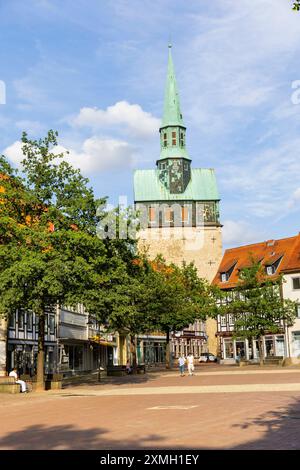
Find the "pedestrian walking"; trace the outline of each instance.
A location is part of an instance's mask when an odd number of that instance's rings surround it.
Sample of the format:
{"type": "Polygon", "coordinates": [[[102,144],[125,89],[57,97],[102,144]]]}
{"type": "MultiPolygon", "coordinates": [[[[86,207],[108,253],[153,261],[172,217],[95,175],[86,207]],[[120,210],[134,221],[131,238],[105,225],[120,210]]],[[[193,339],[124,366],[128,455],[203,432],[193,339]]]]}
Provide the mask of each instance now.
{"type": "Polygon", "coordinates": [[[181,354],[178,360],[179,369],[180,371],[180,375],[183,376],[185,375],[184,372],[186,360],[183,354],[181,354]]]}
{"type": "Polygon", "coordinates": [[[188,370],[189,375],[195,375],[193,374],[194,372],[194,357],[192,353],[189,353],[187,358],[188,370]]]}

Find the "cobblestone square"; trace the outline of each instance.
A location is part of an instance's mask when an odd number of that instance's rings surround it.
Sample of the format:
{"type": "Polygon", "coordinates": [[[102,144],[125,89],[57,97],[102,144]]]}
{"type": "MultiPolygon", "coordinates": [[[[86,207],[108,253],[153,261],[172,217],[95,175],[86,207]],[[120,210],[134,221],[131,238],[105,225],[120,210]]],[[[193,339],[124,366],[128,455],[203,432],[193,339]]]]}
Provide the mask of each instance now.
{"type": "Polygon", "coordinates": [[[2,394],[0,398],[1,417],[0,440],[0,449],[145,449],[150,448],[165,449],[300,449],[300,369],[294,368],[249,368],[245,370],[235,367],[199,366],[194,376],[179,377],[177,371],[148,373],[144,376],[136,376],[105,379],[99,384],[94,382],[69,386],[59,391],[14,395],[2,394]]]}

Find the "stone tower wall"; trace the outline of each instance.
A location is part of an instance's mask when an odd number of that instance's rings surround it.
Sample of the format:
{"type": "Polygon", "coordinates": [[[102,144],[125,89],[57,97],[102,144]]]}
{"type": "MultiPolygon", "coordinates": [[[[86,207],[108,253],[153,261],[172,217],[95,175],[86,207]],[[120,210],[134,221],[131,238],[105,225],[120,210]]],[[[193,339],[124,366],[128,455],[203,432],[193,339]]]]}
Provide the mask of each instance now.
{"type": "MultiPolygon", "coordinates": [[[[203,227],[174,227],[152,228],[144,229],[139,232],[139,250],[146,250],[151,259],[160,254],[164,257],[167,262],[179,265],[184,261],[188,263],[194,262],[198,272],[199,277],[204,278],[211,282],[216,273],[222,258],[222,240],[221,227],[205,226],[203,227]]],[[[216,320],[210,319],[206,321],[206,330],[208,337],[208,351],[217,355],[217,339],[215,335],[217,330],[216,320]]]]}

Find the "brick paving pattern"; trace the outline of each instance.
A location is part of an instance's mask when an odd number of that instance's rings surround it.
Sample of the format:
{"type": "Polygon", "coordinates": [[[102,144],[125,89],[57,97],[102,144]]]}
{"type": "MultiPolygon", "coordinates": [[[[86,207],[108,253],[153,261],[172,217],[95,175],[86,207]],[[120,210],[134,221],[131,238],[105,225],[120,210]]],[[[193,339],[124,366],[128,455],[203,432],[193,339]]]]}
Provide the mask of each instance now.
{"type": "Polygon", "coordinates": [[[199,367],[193,377],[179,377],[177,371],[150,373],[145,376],[109,378],[102,380],[101,385],[94,382],[70,386],[60,391],[14,395],[0,394],[1,423],[0,428],[0,449],[145,449],[149,448],[240,449],[300,449],[300,369],[253,369],[225,368],[221,366],[207,367],[199,367]]]}

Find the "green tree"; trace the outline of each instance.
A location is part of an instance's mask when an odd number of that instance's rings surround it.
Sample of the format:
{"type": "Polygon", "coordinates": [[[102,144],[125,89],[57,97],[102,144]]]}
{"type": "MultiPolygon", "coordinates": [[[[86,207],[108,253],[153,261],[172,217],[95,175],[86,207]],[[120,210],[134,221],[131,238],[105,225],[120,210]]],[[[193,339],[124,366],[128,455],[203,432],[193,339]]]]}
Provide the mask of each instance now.
{"type": "Polygon", "coordinates": [[[297,0],[293,2],[293,10],[298,11],[300,11],[300,0],[297,0]]]}
{"type": "Polygon", "coordinates": [[[121,243],[113,247],[96,236],[96,224],[99,219],[96,212],[98,202],[94,197],[92,189],[87,187],[88,181],[63,160],[64,154],[57,155],[57,134],[50,130],[46,137],[38,141],[31,141],[23,134],[23,152],[25,157],[22,163],[23,174],[19,177],[3,156],[0,161],[1,188],[0,207],[0,312],[7,316],[19,308],[32,309],[38,317],[38,348],[37,381],[39,390],[44,388],[45,314],[46,309],[60,304],[71,305],[82,303],[91,314],[96,314],[99,320],[107,315],[105,308],[105,287],[119,276],[123,261],[120,255],[121,243]]]}
{"type": "Polygon", "coordinates": [[[183,264],[179,266],[172,264],[168,265],[160,256],[152,264],[152,271],[147,280],[151,285],[152,289],[152,293],[150,301],[148,305],[148,311],[152,316],[152,325],[157,329],[166,333],[166,367],[170,369],[170,336],[171,332],[179,331],[193,323],[196,320],[204,320],[215,315],[216,307],[215,295],[214,294],[215,288],[212,288],[207,281],[198,277],[197,270],[193,264],[183,264]]]}
{"type": "Polygon", "coordinates": [[[237,287],[235,288],[229,301],[226,300],[226,293],[224,296],[221,309],[223,314],[231,313],[234,317],[234,337],[253,339],[258,340],[259,350],[260,364],[263,364],[263,354],[262,343],[264,335],[270,333],[277,333],[282,331],[284,325],[291,325],[296,315],[296,303],[288,299],[282,299],[282,285],[283,279],[280,275],[275,279],[268,279],[263,266],[251,259],[251,266],[241,270],[237,287]]]}

